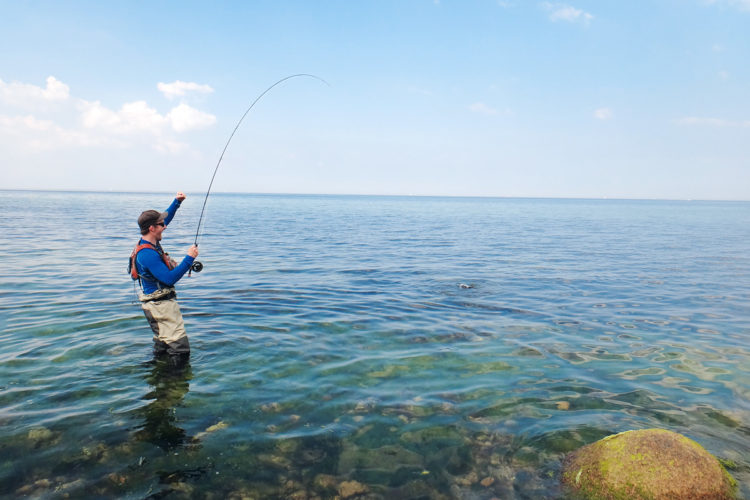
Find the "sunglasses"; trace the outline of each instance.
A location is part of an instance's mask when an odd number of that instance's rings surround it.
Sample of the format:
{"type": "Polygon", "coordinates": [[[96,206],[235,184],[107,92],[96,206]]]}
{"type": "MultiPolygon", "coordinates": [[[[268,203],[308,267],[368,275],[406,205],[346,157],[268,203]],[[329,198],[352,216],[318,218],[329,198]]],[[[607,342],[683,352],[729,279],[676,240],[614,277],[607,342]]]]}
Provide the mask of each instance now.
{"type": "Polygon", "coordinates": [[[163,222],[158,222],[153,225],[158,226],[160,226],[165,227],[165,223],[163,222]]]}

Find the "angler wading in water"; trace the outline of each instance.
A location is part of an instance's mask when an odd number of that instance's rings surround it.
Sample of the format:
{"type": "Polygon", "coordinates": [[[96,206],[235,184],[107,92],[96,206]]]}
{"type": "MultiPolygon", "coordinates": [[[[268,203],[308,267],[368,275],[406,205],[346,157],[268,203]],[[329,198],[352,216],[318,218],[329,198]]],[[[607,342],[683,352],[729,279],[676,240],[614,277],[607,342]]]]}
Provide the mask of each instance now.
{"type": "Polygon", "coordinates": [[[139,299],[145,315],[154,333],[154,355],[168,354],[175,362],[184,361],[189,357],[190,347],[183,320],[176,298],[175,285],[191,267],[199,252],[196,244],[190,247],[179,265],[165,253],[160,244],[164,230],[173,218],[185,197],[182,192],[178,192],[174,200],[165,213],[153,210],[143,211],[137,220],[142,237],[130,256],[129,271],[132,278],[140,282],[142,289],[139,299]]]}
{"type": "Polygon", "coordinates": [[[197,243],[208,198],[220,164],[231,141],[243,120],[262,97],[272,89],[286,80],[299,77],[307,77],[316,79],[328,85],[326,81],[312,74],[295,74],[280,79],[259,95],[247,109],[235,126],[224,147],[212,175],[204,200],[197,226],[194,244],[188,249],[187,254],[179,265],[164,252],[160,244],[163,232],[174,216],[181,203],[185,198],[184,193],[178,192],[175,199],[165,213],[152,210],[144,211],[138,219],[142,237],[130,257],[129,271],[133,280],[139,280],[143,293],[139,295],[142,308],[154,333],[154,354],[158,356],[165,353],[170,355],[170,361],[179,362],[188,358],[190,352],[189,343],[173,285],[188,271],[200,272],[204,267],[201,263],[194,260],[198,255],[197,243]]]}

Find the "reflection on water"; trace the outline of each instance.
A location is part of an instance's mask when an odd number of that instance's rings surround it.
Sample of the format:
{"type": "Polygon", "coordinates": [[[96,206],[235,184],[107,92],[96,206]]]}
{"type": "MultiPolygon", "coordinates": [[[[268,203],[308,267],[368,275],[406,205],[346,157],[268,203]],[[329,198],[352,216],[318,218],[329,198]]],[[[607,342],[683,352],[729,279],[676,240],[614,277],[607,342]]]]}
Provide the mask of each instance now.
{"type": "Polygon", "coordinates": [[[141,429],[135,433],[136,439],[153,444],[166,451],[179,447],[190,441],[184,429],[178,426],[176,409],[189,390],[189,382],[192,377],[192,373],[189,358],[162,356],[151,361],[153,366],[145,380],[154,389],[144,396],[143,400],[151,400],[149,404],[139,409],[138,413],[143,415],[144,422],[141,429]]]}

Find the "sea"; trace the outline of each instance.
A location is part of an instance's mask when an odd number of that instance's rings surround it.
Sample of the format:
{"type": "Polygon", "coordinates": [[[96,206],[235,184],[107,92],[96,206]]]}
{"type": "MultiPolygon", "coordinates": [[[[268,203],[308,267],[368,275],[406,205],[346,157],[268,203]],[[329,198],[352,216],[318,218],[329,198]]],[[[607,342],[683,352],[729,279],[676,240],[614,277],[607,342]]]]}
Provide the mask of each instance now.
{"type": "MultiPolygon", "coordinates": [[[[633,429],[661,428],[684,434],[718,457],[739,483],[739,498],[750,498],[750,202],[224,194],[210,195],[197,239],[204,270],[182,278],[176,286],[193,353],[188,363],[176,366],[152,355],[152,334],[137,301],[137,284],[126,274],[128,258],[139,237],[136,219],[143,209],[167,209],[174,193],[0,191],[0,496],[44,498],[217,498],[557,499],[568,495],[560,480],[565,454],[611,434],[633,429]]],[[[179,260],[195,239],[204,193],[192,193],[164,233],[163,247],[179,260]]]]}

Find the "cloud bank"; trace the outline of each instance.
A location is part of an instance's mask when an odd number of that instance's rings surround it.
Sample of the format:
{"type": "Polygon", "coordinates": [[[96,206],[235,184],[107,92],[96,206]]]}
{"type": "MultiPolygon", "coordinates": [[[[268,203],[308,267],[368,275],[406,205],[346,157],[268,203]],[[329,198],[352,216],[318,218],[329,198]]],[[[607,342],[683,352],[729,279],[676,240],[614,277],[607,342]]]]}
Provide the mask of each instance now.
{"type": "MultiPolygon", "coordinates": [[[[45,87],[19,82],[7,83],[0,79],[0,133],[13,139],[17,146],[43,150],[76,147],[88,147],[101,146],[126,148],[138,144],[147,144],[159,151],[173,153],[185,150],[187,145],[179,141],[179,134],[212,126],[216,123],[216,117],[183,103],[178,104],[163,114],[143,100],[125,103],[117,109],[110,109],[97,100],[92,101],[71,96],[69,86],[54,77],[48,76],[45,87]]],[[[183,95],[191,91],[206,93],[212,91],[210,86],[178,81],[171,84],[159,83],[158,88],[169,98],[183,95]]]]}
{"type": "Polygon", "coordinates": [[[43,88],[35,85],[16,82],[7,83],[0,79],[0,103],[15,107],[28,108],[32,107],[35,108],[46,107],[47,104],[65,101],[70,97],[68,86],[50,75],[46,80],[46,87],[43,88]]]}

